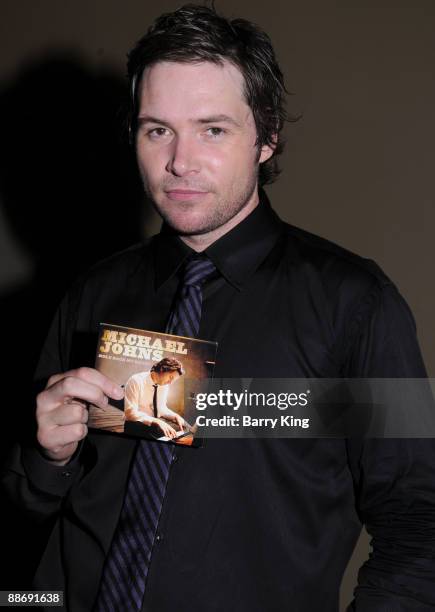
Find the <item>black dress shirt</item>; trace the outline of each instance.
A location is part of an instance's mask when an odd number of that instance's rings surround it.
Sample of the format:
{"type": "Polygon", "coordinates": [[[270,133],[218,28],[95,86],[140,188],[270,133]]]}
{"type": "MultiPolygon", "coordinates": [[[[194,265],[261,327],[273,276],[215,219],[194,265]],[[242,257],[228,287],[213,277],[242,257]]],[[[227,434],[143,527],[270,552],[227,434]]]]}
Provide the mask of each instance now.
{"type": "MultiPolygon", "coordinates": [[[[147,612],[337,612],[340,581],[364,522],[372,538],[373,552],[361,570],[352,608],[360,612],[391,612],[435,609],[435,444],[434,440],[330,439],[208,439],[202,449],[176,448],[148,578],[143,610],[147,612]]],[[[199,338],[218,341],[216,377],[302,378],[307,377],[425,377],[425,371],[417,342],[412,314],[400,294],[378,266],[327,241],[281,222],[262,192],[259,206],[241,223],[205,250],[220,273],[205,286],[199,338]]],[[[96,597],[103,565],[119,516],[136,439],[90,432],[77,455],[66,467],[54,467],[32,448],[17,449],[6,477],[6,485],[39,522],[53,520],[54,527],[34,582],[37,589],[63,589],[68,610],[89,612],[96,597]]],[[[163,332],[179,281],[180,266],[192,251],[165,226],[157,237],[100,263],[73,287],[58,311],[40,360],[38,378],[83,365],[94,366],[97,327],[100,321],[163,332]]]]}

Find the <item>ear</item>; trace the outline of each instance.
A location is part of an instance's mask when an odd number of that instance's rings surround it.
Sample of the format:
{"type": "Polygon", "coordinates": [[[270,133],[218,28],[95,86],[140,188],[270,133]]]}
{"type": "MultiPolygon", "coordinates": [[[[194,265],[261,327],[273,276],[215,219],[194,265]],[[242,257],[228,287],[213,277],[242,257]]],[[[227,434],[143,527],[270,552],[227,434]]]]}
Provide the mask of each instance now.
{"type": "Polygon", "coordinates": [[[273,139],[273,141],[272,145],[264,145],[261,149],[259,158],[259,162],[260,164],[265,162],[266,161],[271,158],[275,150],[278,140],[278,135],[274,133],[273,139]]]}

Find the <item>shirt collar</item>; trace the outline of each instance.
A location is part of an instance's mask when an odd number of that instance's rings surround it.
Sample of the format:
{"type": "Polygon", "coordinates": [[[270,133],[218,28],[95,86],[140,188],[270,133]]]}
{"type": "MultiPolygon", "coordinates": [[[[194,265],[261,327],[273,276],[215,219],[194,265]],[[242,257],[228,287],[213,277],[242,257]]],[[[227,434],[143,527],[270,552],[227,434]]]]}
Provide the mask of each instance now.
{"type": "MultiPolygon", "coordinates": [[[[272,208],[268,198],[264,191],[259,189],[259,204],[244,220],[207,248],[204,252],[215,265],[220,274],[237,289],[241,289],[244,283],[256,270],[271,250],[283,230],[284,224],[272,208]]],[[[188,257],[196,253],[187,245],[164,223],[160,232],[153,240],[153,246],[155,269],[155,285],[157,289],[178,271],[188,257]]]]}

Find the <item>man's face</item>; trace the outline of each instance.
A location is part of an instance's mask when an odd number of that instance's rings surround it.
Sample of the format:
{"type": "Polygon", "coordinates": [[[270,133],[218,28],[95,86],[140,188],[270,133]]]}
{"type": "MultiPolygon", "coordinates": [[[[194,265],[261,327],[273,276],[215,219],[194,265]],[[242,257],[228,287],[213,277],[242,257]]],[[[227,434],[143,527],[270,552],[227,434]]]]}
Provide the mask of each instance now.
{"type": "Polygon", "coordinates": [[[157,384],[162,385],[166,385],[170,384],[180,376],[180,375],[177,370],[173,370],[175,371],[169,371],[156,373],[157,383],[157,384]]]}
{"type": "Polygon", "coordinates": [[[252,112],[243,95],[243,76],[237,68],[227,61],[220,65],[207,62],[189,64],[173,62],[160,62],[144,71],[139,94],[138,131],[136,141],[137,160],[145,189],[160,214],[180,235],[205,234],[224,225],[257,196],[257,182],[258,164],[272,156],[272,149],[264,146],[259,155],[256,143],[256,128],[252,112]]]}

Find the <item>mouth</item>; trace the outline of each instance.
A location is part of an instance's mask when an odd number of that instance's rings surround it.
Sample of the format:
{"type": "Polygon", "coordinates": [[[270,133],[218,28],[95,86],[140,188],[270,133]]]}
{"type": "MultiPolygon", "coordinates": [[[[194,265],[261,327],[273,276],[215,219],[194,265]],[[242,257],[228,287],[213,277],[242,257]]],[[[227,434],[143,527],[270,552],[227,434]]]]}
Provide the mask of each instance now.
{"type": "Polygon", "coordinates": [[[190,190],[184,189],[175,189],[166,191],[165,192],[168,198],[172,200],[192,200],[198,198],[207,194],[207,191],[190,190]]]}

